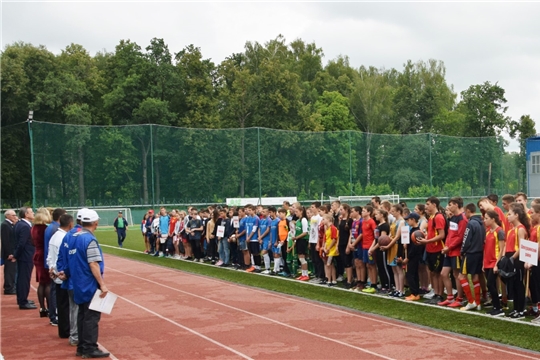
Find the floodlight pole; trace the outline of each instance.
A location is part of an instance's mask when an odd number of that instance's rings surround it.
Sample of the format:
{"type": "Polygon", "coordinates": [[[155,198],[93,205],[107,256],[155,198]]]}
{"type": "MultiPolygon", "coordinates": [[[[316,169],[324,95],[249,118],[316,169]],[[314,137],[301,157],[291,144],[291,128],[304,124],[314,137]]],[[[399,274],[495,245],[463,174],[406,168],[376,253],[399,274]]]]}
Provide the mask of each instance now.
{"type": "Polygon", "coordinates": [[[31,171],[32,193],[32,208],[36,210],[36,203],[35,180],[35,173],[34,160],[33,137],[32,125],[33,117],[33,112],[31,109],[28,114],[27,125],[28,123],[29,137],[30,142],[31,162],[31,171]]]}

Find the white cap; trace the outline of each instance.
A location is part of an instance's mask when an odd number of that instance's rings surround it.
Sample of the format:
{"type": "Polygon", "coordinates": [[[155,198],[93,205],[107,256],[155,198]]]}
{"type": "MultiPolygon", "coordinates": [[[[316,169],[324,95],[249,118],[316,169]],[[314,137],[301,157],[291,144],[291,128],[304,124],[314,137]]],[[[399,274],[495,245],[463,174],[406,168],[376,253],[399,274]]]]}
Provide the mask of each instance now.
{"type": "Polygon", "coordinates": [[[100,219],[96,211],[89,209],[81,209],[81,221],[87,223],[95,222],[96,221],[100,219]]]}
{"type": "Polygon", "coordinates": [[[78,210],[76,217],[76,220],[81,220],[82,214],[85,210],[89,210],[86,208],[80,208],[82,209],[78,210]]]}

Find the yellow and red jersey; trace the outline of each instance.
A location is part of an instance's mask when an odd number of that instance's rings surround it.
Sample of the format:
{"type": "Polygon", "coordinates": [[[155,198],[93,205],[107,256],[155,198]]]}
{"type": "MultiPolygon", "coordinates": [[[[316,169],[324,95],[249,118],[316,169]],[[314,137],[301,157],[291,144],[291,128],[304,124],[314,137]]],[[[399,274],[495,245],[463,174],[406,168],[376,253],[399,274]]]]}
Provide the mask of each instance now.
{"type": "Polygon", "coordinates": [[[499,226],[495,229],[489,229],[486,233],[486,237],[484,247],[484,268],[491,269],[495,266],[500,255],[500,252],[506,250],[499,247],[499,241],[505,241],[505,232],[503,228],[499,226]]]}

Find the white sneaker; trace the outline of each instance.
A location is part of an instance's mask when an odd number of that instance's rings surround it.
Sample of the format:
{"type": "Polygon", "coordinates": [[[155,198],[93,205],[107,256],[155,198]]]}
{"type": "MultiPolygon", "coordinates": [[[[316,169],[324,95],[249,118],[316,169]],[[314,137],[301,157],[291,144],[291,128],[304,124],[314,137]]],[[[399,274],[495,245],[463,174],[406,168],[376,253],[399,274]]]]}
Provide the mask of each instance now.
{"type": "Polygon", "coordinates": [[[435,294],[433,289],[431,289],[430,292],[424,295],[423,296],[424,299],[432,299],[435,294]]]}
{"type": "Polygon", "coordinates": [[[460,308],[461,311],[468,311],[474,309],[476,309],[478,307],[474,301],[473,303],[469,303],[465,306],[460,308]]]}
{"type": "Polygon", "coordinates": [[[204,263],[204,259],[202,257],[199,261],[200,263],[204,263]]]}
{"type": "Polygon", "coordinates": [[[217,266],[219,266],[223,264],[223,261],[220,260],[216,263],[214,264],[217,266]]]}
{"type": "Polygon", "coordinates": [[[266,274],[267,275],[271,273],[271,271],[269,270],[264,270],[266,271],[262,271],[261,274],[266,274]]]}
{"type": "Polygon", "coordinates": [[[344,280],[343,276],[339,276],[336,280],[338,282],[342,282],[344,280]]]}
{"type": "Polygon", "coordinates": [[[176,254],[173,256],[173,258],[178,260],[181,259],[180,255],[176,254]]]}

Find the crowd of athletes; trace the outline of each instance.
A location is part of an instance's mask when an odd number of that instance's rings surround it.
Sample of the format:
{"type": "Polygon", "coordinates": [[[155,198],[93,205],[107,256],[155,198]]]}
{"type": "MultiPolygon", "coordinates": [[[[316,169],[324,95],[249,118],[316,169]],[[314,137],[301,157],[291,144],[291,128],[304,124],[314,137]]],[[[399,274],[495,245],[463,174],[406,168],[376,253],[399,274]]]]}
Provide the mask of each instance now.
{"type": "Polygon", "coordinates": [[[432,305],[456,308],[464,311],[488,309],[491,316],[506,316],[517,319],[527,316],[540,323],[538,304],[540,300],[540,267],[519,260],[521,239],[537,242],[540,231],[540,199],[532,200],[529,208],[526,193],[502,196],[502,209],[498,207],[499,199],[494,193],[475,203],[464,204],[461,197],[453,197],[443,209],[437,197],[429,197],[426,201],[409,208],[406,203],[392,204],[375,196],[366,206],[351,206],[336,200],[328,205],[315,202],[306,208],[299,203],[290,204],[286,200],[281,208],[247,205],[242,207],[212,206],[199,210],[192,206],[186,211],[161,209],[157,213],[150,209],[142,219],[141,230],[146,246],[145,253],[155,256],[209,263],[242,271],[289,277],[331,287],[338,286],[354,291],[383,294],[408,301],[424,301],[432,305]],[[378,244],[385,237],[387,245],[378,244]]]}

